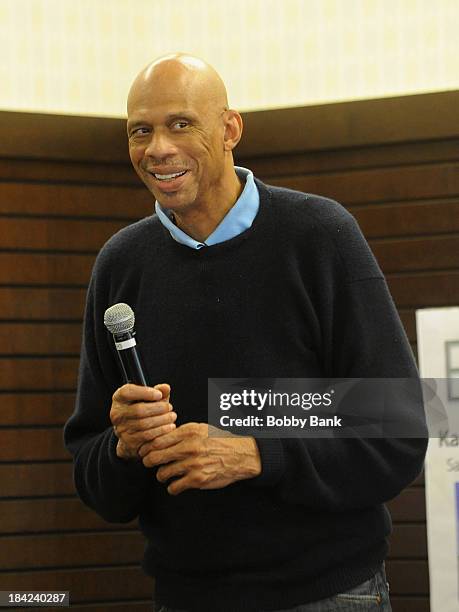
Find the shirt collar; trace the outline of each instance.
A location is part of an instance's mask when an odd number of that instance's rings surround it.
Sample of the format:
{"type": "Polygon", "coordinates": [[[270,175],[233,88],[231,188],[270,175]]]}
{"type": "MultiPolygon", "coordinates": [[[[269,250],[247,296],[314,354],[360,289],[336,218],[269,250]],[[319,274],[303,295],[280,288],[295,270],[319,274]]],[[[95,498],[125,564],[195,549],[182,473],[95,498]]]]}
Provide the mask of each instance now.
{"type": "Polygon", "coordinates": [[[155,202],[155,210],[161,223],[167,229],[174,240],[191,248],[196,249],[200,249],[206,246],[210,246],[230,239],[240,234],[251,226],[255,218],[259,208],[259,197],[258,190],[255,184],[253,174],[250,170],[239,166],[235,166],[235,171],[241,179],[245,179],[245,185],[241,194],[235,203],[205,242],[198,242],[184,232],[173,223],[170,212],[162,208],[158,201],[155,202]]]}

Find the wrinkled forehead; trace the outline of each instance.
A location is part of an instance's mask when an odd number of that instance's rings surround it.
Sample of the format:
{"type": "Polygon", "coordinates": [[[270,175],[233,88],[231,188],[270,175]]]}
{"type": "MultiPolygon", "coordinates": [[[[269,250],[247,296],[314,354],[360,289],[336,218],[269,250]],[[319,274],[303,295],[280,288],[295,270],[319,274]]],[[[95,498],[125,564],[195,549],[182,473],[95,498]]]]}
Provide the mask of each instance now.
{"type": "Polygon", "coordinates": [[[141,110],[167,110],[171,112],[177,109],[186,108],[199,112],[205,110],[209,102],[208,88],[203,77],[189,71],[177,69],[170,69],[142,73],[134,82],[129,93],[127,105],[128,116],[141,110]]]}

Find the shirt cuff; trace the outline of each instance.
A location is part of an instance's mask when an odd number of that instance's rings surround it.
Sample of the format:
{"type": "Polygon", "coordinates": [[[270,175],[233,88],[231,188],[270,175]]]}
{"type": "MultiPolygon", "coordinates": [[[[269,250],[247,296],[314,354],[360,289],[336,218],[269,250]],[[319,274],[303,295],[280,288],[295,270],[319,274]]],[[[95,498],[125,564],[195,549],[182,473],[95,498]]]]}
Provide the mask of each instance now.
{"type": "Polygon", "coordinates": [[[248,480],[247,482],[256,487],[263,487],[274,486],[281,478],[285,470],[285,462],[283,448],[281,439],[275,438],[255,438],[259,450],[262,468],[261,474],[254,478],[248,480]]]}

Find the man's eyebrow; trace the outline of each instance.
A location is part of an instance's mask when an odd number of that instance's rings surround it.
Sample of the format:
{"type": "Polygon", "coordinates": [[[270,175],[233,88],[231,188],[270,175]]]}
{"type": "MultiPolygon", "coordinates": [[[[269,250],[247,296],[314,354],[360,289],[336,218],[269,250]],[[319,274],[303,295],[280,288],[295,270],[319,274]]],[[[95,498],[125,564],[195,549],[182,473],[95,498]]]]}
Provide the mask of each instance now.
{"type": "Polygon", "coordinates": [[[194,121],[198,118],[197,117],[193,112],[189,111],[178,111],[180,112],[175,112],[167,114],[166,117],[166,122],[168,122],[179,119],[185,119],[194,121]]]}
{"type": "Polygon", "coordinates": [[[146,121],[138,120],[128,120],[127,123],[127,128],[130,129],[141,125],[145,125],[146,121]]]}
{"type": "MultiPolygon", "coordinates": [[[[191,111],[185,110],[181,111],[175,111],[167,114],[165,118],[165,122],[168,123],[174,120],[183,119],[194,121],[198,119],[197,115],[191,111]]],[[[131,129],[135,127],[146,125],[150,125],[150,121],[146,118],[144,119],[138,118],[133,119],[127,119],[127,128],[131,129]]]]}

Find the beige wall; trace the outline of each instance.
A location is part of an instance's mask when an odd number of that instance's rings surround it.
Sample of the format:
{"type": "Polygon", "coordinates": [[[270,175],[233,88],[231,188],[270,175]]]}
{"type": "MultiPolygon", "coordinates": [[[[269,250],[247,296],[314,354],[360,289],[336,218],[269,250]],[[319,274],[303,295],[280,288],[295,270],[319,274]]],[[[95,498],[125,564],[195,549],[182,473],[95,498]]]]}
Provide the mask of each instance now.
{"type": "Polygon", "coordinates": [[[0,39],[2,43],[0,62],[0,109],[89,115],[123,116],[126,92],[137,71],[157,55],[177,50],[187,51],[201,56],[214,64],[228,84],[231,105],[244,110],[314,104],[333,101],[379,97],[459,88],[459,0],[173,0],[0,0],[0,39]]]}

